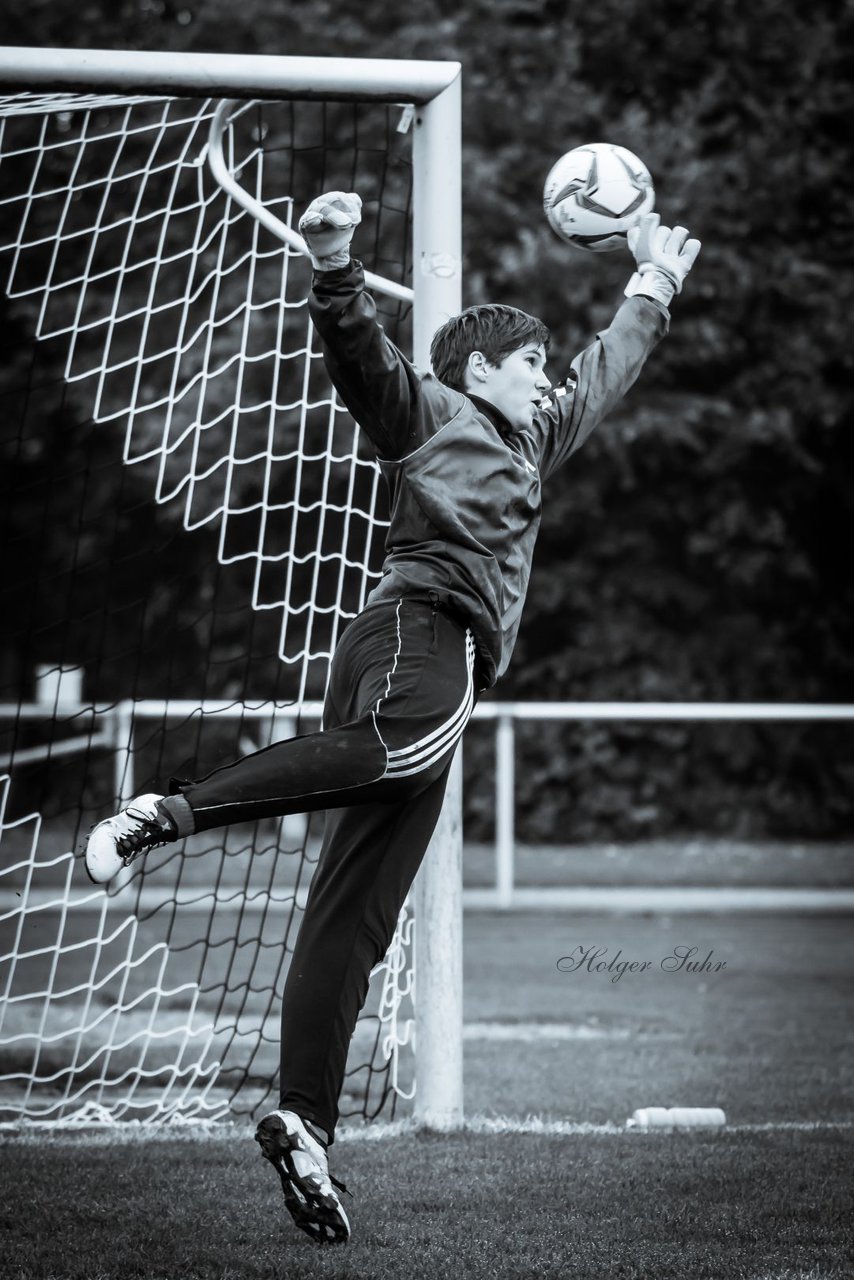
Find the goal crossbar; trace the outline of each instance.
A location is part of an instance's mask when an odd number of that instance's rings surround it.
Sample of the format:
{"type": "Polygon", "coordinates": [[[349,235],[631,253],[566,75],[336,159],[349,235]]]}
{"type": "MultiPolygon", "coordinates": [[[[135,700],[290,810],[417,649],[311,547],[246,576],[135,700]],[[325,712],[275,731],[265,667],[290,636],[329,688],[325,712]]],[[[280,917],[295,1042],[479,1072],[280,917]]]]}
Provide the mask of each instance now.
{"type": "Polygon", "coordinates": [[[286,98],[340,101],[355,97],[374,102],[429,103],[455,82],[461,73],[459,62],[261,55],[251,57],[217,53],[176,53],[156,51],[73,50],[0,46],[0,84],[16,90],[62,92],[115,92],[119,84],[123,91],[195,97],[286,98]]]}

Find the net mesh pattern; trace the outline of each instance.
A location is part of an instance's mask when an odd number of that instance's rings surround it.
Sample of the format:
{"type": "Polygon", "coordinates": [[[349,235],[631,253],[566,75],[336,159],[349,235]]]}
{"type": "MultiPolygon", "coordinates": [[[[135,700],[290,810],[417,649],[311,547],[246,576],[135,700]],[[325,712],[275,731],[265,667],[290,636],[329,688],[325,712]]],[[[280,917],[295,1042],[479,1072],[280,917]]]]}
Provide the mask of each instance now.
{"type": "MultiPolygon", "coordinates": [[[[279,997],[319,845],[319,820],[294,818],[238,826],[155,851],[107,895],[93,891],[76,853],[89,826],[138,793],[164,790],[169,776],[193,776],[294,732],[316,728],[331,656],[343,626],[361,607],[378,572],[387,520],[377,464],[329,384],[307,311],[310,265],[220,190],[207,164],[208,133],[216,103],[162,98],[41,95],[0,98],[0,270],[2,274],[4,539],[2,675],[0,869],[0,986],[7,997],[0,1035],[0,1115],[73,1123],[98,1118],[176,1119],[258,1111],[275,1094],[279,997]]],[[[410,140],[397,129],[401,109],[350,102],[236,103],[225,136],[226,161],[239,183],[290,227],[313,195],[330,188],[359,190],[365,204],[359,247],[367,268],[401,284],[410,280],[410,140]]],[[[407,906],[354,1037],[342,1116],[389,1114],[411,1095],[412,925],[407,906]]],[[[382,323],[404,350],[411,340],[408,308],[377,297],[382,323]]]]}

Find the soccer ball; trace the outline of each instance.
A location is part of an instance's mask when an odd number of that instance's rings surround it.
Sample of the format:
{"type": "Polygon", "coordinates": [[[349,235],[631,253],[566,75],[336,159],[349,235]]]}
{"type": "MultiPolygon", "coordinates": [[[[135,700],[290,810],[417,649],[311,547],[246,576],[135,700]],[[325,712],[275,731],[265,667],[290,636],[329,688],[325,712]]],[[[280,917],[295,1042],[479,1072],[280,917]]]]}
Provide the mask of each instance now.
{"type": "Polygon", "coordinates": [[[655,198],[651,175],[641,160],[626,148],[608,143],[594,143],[577,147],[563,155],[550,170],[545,182],[543,200],[547,220],[557,235],[570,244],[595,252],[612,251],[625,246],[627,231],[645,214],[653,210],[655,198]]]}

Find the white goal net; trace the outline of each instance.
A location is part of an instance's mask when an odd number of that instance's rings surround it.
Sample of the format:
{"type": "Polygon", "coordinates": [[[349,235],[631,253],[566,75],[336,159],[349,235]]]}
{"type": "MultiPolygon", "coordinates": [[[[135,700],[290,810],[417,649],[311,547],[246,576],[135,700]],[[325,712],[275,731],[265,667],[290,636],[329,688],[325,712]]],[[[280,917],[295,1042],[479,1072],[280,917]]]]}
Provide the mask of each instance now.
{"type": "MultiPolygon", "coordinates": [[[[6,472],[3,596],[9,639],[3,642],[0,718],[0,1119],[74,1123],[129,1117],[155,1121],[256,1111],[274,1095],[278,1052],[278,1003],[319,843],[315,819],[268,821],[199,836],[156,854],[108,895],[90,886],[76,852],[89,825],[132,796],[315,724],[339,629],[359,610],[378,571],[386,520],[378,470],[328,383],[306,310],[311,271],[291,228],[310,198],[329,187],[359,190],[366,210],[359,243],[387,331],[404,348],[411,346],[412,111],[405,103],[350,99],[227,102],[119,91],[108,94],[10,94],[0,100],[0,264],[6,367],[0,379],[6,472]]],[[[354,1037],[341,1115],[391,1114],[413,1092],[412,909],[407,905],[354,1037]]]]}

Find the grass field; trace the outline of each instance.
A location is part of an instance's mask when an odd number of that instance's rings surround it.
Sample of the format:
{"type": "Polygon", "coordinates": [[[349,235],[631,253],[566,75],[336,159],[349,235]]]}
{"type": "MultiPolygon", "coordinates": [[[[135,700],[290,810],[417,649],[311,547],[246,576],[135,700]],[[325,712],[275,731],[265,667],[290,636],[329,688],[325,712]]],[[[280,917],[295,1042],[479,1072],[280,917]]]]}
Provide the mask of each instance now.
{"type": "Polygon", "coordinates": [[[282,1220],[278,1180],[259,1160],[245,1131],[207,1142],[187,1138],[138,1144],[62,1138],[18,1144],[6,1152],[5,1171],[15,1173],[4,1197],[4,1235],[13,1237],[2,1274],[12,1280],[19,1277],[188,1278],[299,1280],[310,1277],[360,1278],[521,1277],[759,1280],[850,1276],[852,1260],[844,1241],[850,1229],[850,1154],[838,1133],[524,1135],[411,1136],[343,1144],[339,1162],[357,1197],[349,1204],[355,1237],[347,1248],[317,1246],[282,1220]]]}
{"type": "Polygon", "coordinates": [[[243,1124],[201,1136],[192,1129],[143,1141],[132,1133],[8,1135],[3,1149],[3,1280],[125,1280],[343,1277],[647,1277],[651,1280],[819,1280],[854,1275],[851,1192],[854,1163],[854,1031],[849,1016],[854,974],[854,932],[846,916],[747,916],[575,915],[556,913],[470,913],[466,920],[466,1112],[483,1120],[468,1131],[446,1136],[393,1131],[377,1139],[352,1129],[334,1147],[332,1169],[351,1188],[352,1245],[325,1251],[297,1232],[281,1208],[279,1186],[243,1124]],[[721,1106],[729,1122],[724,1130],[641,1133],[624,1128],[633,1109],[650,1105],[721,1106]],[[557,965],[579,947],[605,948],[605,959],[649,960],[650,968],[623,976],[557,965]],[[715,973],[664,972],[659,963],[681,945],[726,966],[715,973]]]}

